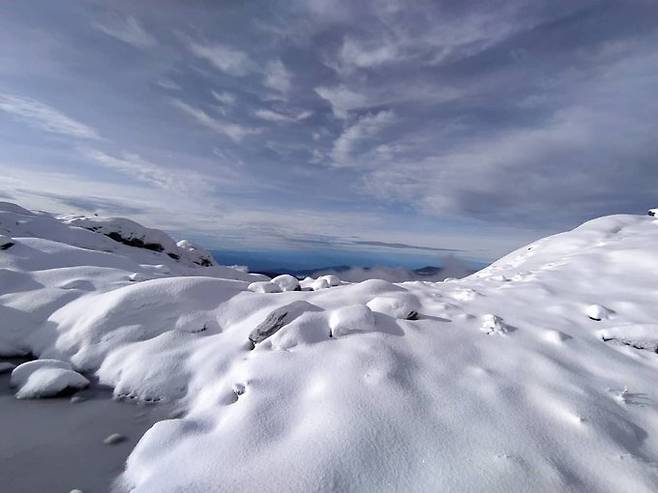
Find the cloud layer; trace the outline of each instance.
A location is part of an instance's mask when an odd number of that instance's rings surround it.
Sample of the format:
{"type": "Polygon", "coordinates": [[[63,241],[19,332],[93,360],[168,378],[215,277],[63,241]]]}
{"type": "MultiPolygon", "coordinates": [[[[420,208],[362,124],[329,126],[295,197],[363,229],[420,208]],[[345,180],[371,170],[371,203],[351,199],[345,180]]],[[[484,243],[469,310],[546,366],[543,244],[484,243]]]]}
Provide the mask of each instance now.
{"type": "Polygon", "coordinates": [[[165,2],[101,5],[92,1],[61,5],[43,0],[37,6],[13,5],[0,20],[0,93],[1,195],[20,199],[28,206],[135,214],[148,223],[197,236],[210,246],[281,248],[293,241],[304,244],[328,237],[337,245],[366,249],[392,244],[461,250],[474,257],[492,258],[533,237],[568,228],[589,217],[616,212],[640,212],[658,202],[658,100],[654,95],[658,82],[658,7],[654,2],[571,1],[503,2],[338,2],[314,1],[225,4],[165,2]]]}

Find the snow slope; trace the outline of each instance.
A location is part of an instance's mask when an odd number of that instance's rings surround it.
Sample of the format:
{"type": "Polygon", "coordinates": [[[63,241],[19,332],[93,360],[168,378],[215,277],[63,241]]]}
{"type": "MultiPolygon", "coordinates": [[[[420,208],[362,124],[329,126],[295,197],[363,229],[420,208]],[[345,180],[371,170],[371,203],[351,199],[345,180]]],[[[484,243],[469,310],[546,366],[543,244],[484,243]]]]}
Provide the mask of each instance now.
{"type": "Polygon", "coordinates": [[[122,479],[125,488],[136,492],[313,491],[534,491],[651,492],[658,481],[658,302],[658,220],[648,216],[612,216],[591,221],[573,230],[523,247],[469,278],[441,283],[370,280],[355,284],[321,283],[315,291],[251,292],[247,286],[261,279],[224,267],[188,267],[161,253],[128,246],[53,218],[4,204],[0,209],[0,232],[16,243],[0,253],[0,306],[2,321],[0,343],[4,353],[26,352],[71,363],[74,369],[95,374],[119,396],[148,401],[177,400],[187,411],[179,418],[157,422],[142,438],[130,456],[122,479]],[[130,282],[130,273],[139,273],[149,280],[130,282]]]}

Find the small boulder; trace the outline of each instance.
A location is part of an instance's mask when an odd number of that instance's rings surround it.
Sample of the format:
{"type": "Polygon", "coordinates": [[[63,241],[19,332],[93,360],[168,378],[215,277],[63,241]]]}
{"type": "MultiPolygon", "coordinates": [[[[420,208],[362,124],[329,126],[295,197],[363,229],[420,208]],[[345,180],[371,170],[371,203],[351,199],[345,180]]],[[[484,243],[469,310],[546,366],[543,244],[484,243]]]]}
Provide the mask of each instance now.
{"type": "Polygon", "coordinates": [[[122,435],[117,433],[113,433],[105,438],[103,441],[104,444],[109,445],[114,445],[122,442],[126,440],[126,437],[122,435]]]}
{"type": "Polygon", "coordinates": [[[73,370],[69,363],[62,361],[50,359],[40,359],[24,363],[16,367],[11,373],[10,385],[17,388],[16,398],[21,399],[52,397],[56,396],[67,390],[86,388],[90,382],[82,375],[73,370]]]}
{"type": "Polygon", "coordinates": [[[325,279],[331,288],[332,287],[338,286],[342,283],[339,277],[335,275],[330,274],[328,275],[323,275],[318,277],[318,279],[325,279]]]}
{"type": "Polygon", "coordinates": [[[15,245],[15,241],[11,238],[5,235],[0,235],[0,250],[6,250],[10,248],[15,245]]]}
{"type": "Polygon", "coordinates": [[[388,296],[379,296],[374,298],[367,303],[367,306],[373,311],[385,314],[397,319],[410,320],[416,320],[419,316],[420,304],[415,296],[407,293],[398,293],[388,296]]]}
{"type": "Polygon", "coordinates": [[[485,333],[489,335],[503,335],[508,332],[508,328],[502,318],[496,315],[492,314],[486,314],[481,317],[481,325],[480,330],[485,333]]]}
{"type": "Polygon", "coordinates": [[[318,311],[317,307],[305,301],[296,301],[278,308],[269,313],[265,319],[249,334],[249,339],[253,344],[257,344],[263,341],[275,333],[287,324],[298,317],[306,311],[318,311]]]}
{"type": "Polygon", "coordinates": [[[595,321],[599,321],[610,318],[612,311],[604,306],[596,304],[592,304],[585,307],[584,312],[590,319],[595,321]]]}
{"type": "Polygon", "coordinates": [[[271,282],[279,287],[281,291],[300,291],[301,289],[300,284],[298,279],[291,275],[287,274],[283,274],[272,278],[271,282]]]}
{"type": "Polygon", "coordinates": [[[375,319],[370,307],[363,305],[352,305],[339,308],[331,312],[329,319],[329,325],[332,337],[340,336],[356,332],[366,332],[375,330],[375,319]]]}
{"type": "Polygon", "coordinates": [[[318,278],[312,282],[310,286],[313,291],[317,291],[323,289],[329,288],[330,286],[329,282],[324,278],[318,278]]]}
{"type": "Polygon", "coordinates": [[[277,293],[281,292],[281,288],[276,284],[270,281],[258,281],[250,284],[247,289],[250,291],[258,293],[277,293]]]}

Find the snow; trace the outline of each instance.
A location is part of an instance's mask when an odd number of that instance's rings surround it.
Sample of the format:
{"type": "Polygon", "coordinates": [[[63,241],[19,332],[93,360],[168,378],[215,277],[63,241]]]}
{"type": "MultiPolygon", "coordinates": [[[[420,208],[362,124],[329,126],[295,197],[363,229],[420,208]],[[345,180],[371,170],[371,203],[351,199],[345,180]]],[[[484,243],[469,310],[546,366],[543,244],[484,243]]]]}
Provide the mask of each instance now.
{"type": "Polygon", "coordinates": [[[291,275],[287,274],[283,274],[275,277],[270,281],[279,287],[281,291],[299,291],[301,288],[298,279],[291,275]]]}
{"type": "Polygon", "coordinates": [[[249,284],[248,289],[250,291],[258,293],[277,293],[282,291],[280,286],[274,282],[268,281],[257,281],[249,284]]]}
{"type": "Polygon", "coordinates": [[[655,351],[658,314],[658,224],[650,216],[616,215],[590,221],[571,231],[540,240],[516,250],[475,275],[448,282],[390,282],[375,279],[353,284],[311,277],[300,282],[303,291],[286,290],[271,280],[224,267],[188,265],[157,252],[116,242],[100,233],[74,227],[52,216],[0,206],[0,232],[18,241],[0,256],[0,346],[4,352],[28,353],[65,362],[112,387],[116,397],[149,402],[174,401],[184,412],[153,425],[135,445],[121,478],[124,488],[138,493],[188,491],[578,491],[655,491],[658,457],[658,356],[655,351]],[[141,272],[147,279],[131,283],[129,275],[141,272]]]}
{"type": "Polygon", "coordinates": [[[41,359],[24,363],[18,366],[12,371],[10,385],[17,388],[16,397],[20,399],[30,399],[56,396],[66,390],[82,389],[89,385],[89,381],[82,375],[74,371],[68,362],[49,359],[41,359]]]}

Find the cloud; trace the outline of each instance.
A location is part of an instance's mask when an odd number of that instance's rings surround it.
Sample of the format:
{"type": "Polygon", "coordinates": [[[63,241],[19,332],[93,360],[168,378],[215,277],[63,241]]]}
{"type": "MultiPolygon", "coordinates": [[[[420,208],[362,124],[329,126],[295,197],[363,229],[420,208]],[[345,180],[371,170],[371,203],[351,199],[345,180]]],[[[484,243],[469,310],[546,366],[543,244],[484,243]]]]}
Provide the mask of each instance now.
{"type": "Polygon", "coordinates": [[[341,167],[354,165],[355,160],[353,155],[358,146],[370,140],[374,137],[384,128],[391,125],[396,121],[396,117],[393,111],[388,110],[372,114],[367,114],[361,117],[348,127],[344,131],[335,141],[331,153],[334,165],[341,167]]]}
{"type": "Polygon", "coordinates": [[[396,243],[380,241],[364,240],[355,240],[350,243],[357,245],[374,246],[387,248],[402,249],[410,249],[431,251],[442,252],[454,252],[458,250],[454,249],[444,248],[431,247],[415,245],[404,243],[396,243]]]}
{"type": "Polygon", "coordinates": [[[411,269],[400,267],[379,266],[367,267],[361,267],[355,266],[344,269],[325,269],[313,273],[313,277],[331,274],[338,276],[341,280],[349,282],[361,282],[370,279],[381,279],[395,283],[414,281],[439,282],[449,278],[461,278],[476,272],[478,269],[464,261],[455,257],[448,259],[443,259],[437,258],[435,263],[440,265],[435,265],[436,269],[411,269]]]}
{"type": "Polygon", "coordinates": [[[169,169],[146,160],[134,153],[122,153],[119,158],[99,150],[90,148],[81,148],[79,153],[100,165],[161,189],[179,193],[193,193],[197,194],[209,192],[212,188],[212,180],[195,172],[169,169]]]}
{"type": "Polygon", "coordinates": [[[139,21],[133,15],[126,18],[118,19],[108,22],[96,22],[92,24],[96,29],[118,40],[138,48],[143,49],[151,48],[157,44],[155,38],[145,30],[139,21]]]}
{"type": "Polygon", "coordinates": [[[155,81],[158,86],[168,90],[178,91],[182,91],[183,89],[182,87],[173,81],[169,79],[163,79],[165,78],[155,81]]]}
{"type": "Polygon", "coordinates": [[[221,44],[203,44],[191,41],[188,45],[189,50],[197,57],[204,59],[217,69],[229,75],[239,77],[245,76],[254,70],[256,66],[249,56],[243,51],[221,44]]]}
{"type": "Polygon", "coordinates": [[[323,99],[328,101],[336,118],[343,119],[347,118],[348,112],[352,110],[362,108],[368,106],[368,99],[363,94],[356,92],[342,84],[332,87],[322,86],[315,88],[315,92],[323,99]]]}
{"type": "Polygon", "coordinates": [[[286,114],[266,109],[255,110],[254,115],[263,120],[273,122],[298,122],[304,120],[308,118],[313,114],[309,111],[303,111],[298,113],[294,113],[286,114]]]}
{"type": "Polygon", "coordinates": [[[50,106],[31,98],[18,96],[4,93],[0,93],[0,110],[8,113],[20,120],[33,127],[52,133],[80,139],[101,139],[95,129],[70,117],[50,106]]]}
{"type": "Polygon", "coordinates": [[[230,93],[225,91],[221,92],[217,92],[213,90],[211,92],[214,98],[219,102],[225,105],[233,105],[236,101],[236,97],[230,93]]]}
{"type": "Polygon", "coordinates": [[[226,136],[235,142],[240,142],[247,136],[259,133],[261,130],[257,128],[248,127],[234,123],[228,122],[211,116],[203,110],[192,106],[179,100],[173,100],[172,104],[181,111],[194,119],[198,123],[206,127],[219,134],[226,136]]]}
{"type": "Polygon", "coordinates": [[[339,65],[339,70],[351,70],[357,68],[361,69],[374,67],[399,60],[401,56],[400,48],[397,44],[387,41],[378,40],[367,45],[347,36],[344,40],[338,55],[339,65]]]}
{"type": "Polygon", "coordinates": [[[267,87],[284,94],[288,93],[291,87],[292,74],[285,67],[281,60],[276,60],[267,63],[264,73],[264,85],[267,87]]]}

